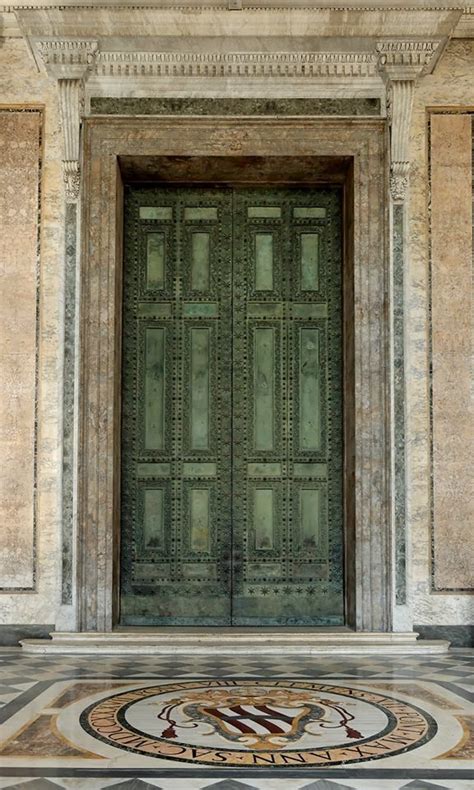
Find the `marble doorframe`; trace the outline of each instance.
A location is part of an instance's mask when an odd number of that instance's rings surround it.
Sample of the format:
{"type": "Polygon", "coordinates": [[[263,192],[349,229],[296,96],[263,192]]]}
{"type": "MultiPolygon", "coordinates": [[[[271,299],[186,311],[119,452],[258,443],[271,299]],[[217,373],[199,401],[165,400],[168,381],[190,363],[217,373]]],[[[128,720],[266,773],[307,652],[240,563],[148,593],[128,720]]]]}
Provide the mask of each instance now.
{"type": "Polygon", "coordinates": [[[352,385],[346,399],[346,468],[346,577],[348,626],[361,631],[390,631],[392,626],[393,591],[392,531],[390,499],[391,422],[390,314],[388,301],[390,269],[388,241],[387,127],[381,118],[367,118],[162,116],[158,117],[91,117],[84,121],[80,291],[80,338],[77,543],[76,589],[78,631],[110,632],[116,622],[120,541],[120,395],[123,191],[119,157],[200,156],[301,156],[348,158],[352,165],[345,187],[345,272],[345,325],[346,369],[353,368],[352,385]]]}

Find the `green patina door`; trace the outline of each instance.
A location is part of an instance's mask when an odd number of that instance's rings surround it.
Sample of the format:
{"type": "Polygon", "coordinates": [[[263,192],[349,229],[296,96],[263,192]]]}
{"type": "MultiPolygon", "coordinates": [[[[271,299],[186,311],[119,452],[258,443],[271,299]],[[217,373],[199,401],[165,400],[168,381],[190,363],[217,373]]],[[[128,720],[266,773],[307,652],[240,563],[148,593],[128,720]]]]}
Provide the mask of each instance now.
{"type": "Polygon", "coordinates": [[[162,188],[129,188],[126,198],[123,335],[121,615],[122,625],[336,625],[344,623],[343,559],[341,199],[337,189],[248,188],[162,188]]]}

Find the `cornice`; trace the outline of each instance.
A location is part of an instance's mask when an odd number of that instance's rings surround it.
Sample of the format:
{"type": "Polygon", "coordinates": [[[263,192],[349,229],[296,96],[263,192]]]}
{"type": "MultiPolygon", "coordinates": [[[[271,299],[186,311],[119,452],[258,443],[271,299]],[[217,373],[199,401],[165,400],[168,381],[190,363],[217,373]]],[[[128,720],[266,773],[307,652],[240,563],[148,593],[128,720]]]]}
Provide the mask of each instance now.
{"type": "Polygon", "coordinates": [[[386,39],[374,42],[372,51],[330,51],[324,52],[306,51],[258,51],[225,52],[213,51],[101,50],[98,40],[90,38],[45,37],[31,39],[32,49],[40,66],[51,76],[57,79],[83,79],[92,75],[98,78],[141,79],[150,77],[214,78],[235,78],[249,80],[270,78],[278,80],[295,79],[318,81],[376,81],[381,77],[386,81],[414,79],[432,69],[438,52],[442,49],[440,40],[386,39]]]}

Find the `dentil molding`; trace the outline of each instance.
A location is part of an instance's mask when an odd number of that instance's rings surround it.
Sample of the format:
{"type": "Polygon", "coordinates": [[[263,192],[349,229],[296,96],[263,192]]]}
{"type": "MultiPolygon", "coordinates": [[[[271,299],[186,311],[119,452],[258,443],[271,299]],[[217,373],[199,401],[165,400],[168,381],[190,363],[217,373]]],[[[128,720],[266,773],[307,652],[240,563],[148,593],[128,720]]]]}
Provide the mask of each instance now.
{"type": "Polygon", "coordinates": [[[103,51],[98,53],[92,70],[96,76],[109,77],[167,77],[171,76],[190,77],[229,77],[250,78],[267,77],[282,78],[305,78],[310,79],[330,77],[341,78],[373,78],[377,73],[377,57],[375,53],[367,52],[199,52],[103,51]]]}

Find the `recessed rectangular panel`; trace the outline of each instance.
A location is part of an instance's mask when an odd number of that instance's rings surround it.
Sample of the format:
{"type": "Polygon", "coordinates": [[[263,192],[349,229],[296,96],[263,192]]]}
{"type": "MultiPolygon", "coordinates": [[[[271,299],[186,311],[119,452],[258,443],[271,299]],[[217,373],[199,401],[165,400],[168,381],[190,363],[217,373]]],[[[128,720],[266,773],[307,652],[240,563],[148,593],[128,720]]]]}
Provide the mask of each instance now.
{"type": "Polygon", "coordinates": [[[212,302],[185,302],[183,305],[183,316],[187,318],[199,317],[210,318],[217,317],[219,313],[219,304],[212,302]]]}
{"type": "Polygon", "coordinates": [[[171,474],[171,463],[139,463],[137,466],[137,477],[140,478],[169,477],[171,474]]]}
{"type": "Polygon", "coordinates": [[[209,442],[209,375],[210,345],[209,328],[191,328],[191,447],[195,450],[208,450],[209,442]]]}
{"type": "Polygon", "coordinates": [[[186,477],[214,477],[217,472],[217,467],[216,463],[208,462],[210,463],[202,462],[187,462],[183,464],[183,475],[186,477]]]}
{"type": "Polygon", "coordinates": [[[145,207],[141,206],[139,210],[140,219],[149,220],[172,220],[173,216],[173,210],[172,206],[159,206],[145,207]]]}
{"type": "Polygon", "coordinates": [[[247,562],[247,577],[253,580],[266,579],[270,578],[277,579],[281,577],[281,563],[265,562],[247,562]]]}
{"type": "Polygon", "coordinates": [[[218,212],[217,207],[186,207],[184,213],[184,218],[186,221],[197,220],[217,220],[218,216],[218,212]]]}
{"type": "Polygon", "coordinates": [[[274,336],[274,330],[270,328],[255,328],[254,334],[254,450],[272,450],[274,446],[274,336]]]}
{"type": "Polygon", "coordinates": [[[263,290],[264,291],[273,289],[273,234],[265,233],[257,233],[255,236],[255,291],[263,290]]]}
{"type": "Polygon", "coordinates": [[[277,206],[257,206],[253,207],[248,207],[247,214],[248,218],[266,218],[270,219],[275,218],[281,218],[281,207],[277,206]]]}
{"type": "Polygon", "coordinates": [[[299,367],[299,426],[300,450],[320,450],[321,436],[320,414],[321,410],[320,397],[320,370],[319,329],[300,328],[299,367]]]}
{"type": "Polygon", "coordinates": [[[146,450],[160,450],[164,449],[165,377],[165,328],[146,328],[145,337],[145,391],[144,395],[145,401],[145,437],[144,444],[146,450]]]}
{"type": "Polygon", "coordinates": [[[249,477],[277,477],[281,476],[281,463],[249,463],[247,467],[247,472],[249,477]]]}
{"type": "Polygon", "coordinates": [[[172,314],[172,306],[170,303],[142,302],[137,305],[137,313],[138,317],[143,318],[149,317],[150,318],[169,318],[172,314]]]}
{"type": "Polygon", "coordinates": [[[133,573],[133,581],[137,582],[151,583],[155,584],[162,580],[168,579],[170,575],[170,569],[168,563],[152,561],[153,562],[140,562],[134,564],[133,573]]]}
{"type": "Polygon", "coordinates": [[[149,232],[147,236],[146,265],[146,281],[147,289],[156,290],[164,289],[165,271],[165,238],[164,233],[159,233],[149,232]]]}
{"type": "Polygon", "coordinates": [[[190,490],[190,543],[191,551],[196,552],[204,552],[208,553],[210,549],[210,494],[209,489],[200,488],[190,490]]]}
{"type": "Polygon", "coordinates": [[[192,234],[192,252],[191,275],[191,290],[198,291],[204,292],[209,290],[210,276],[210,233],[198,232],[192,234]]]}
{"type": "Polygon", "coordinates": [[[304,477],[309,478],[320,478],[327,479],[327,464],[323,463],[294,463],[294,476],[300,478],[304,477]]]}
{"type": "Polygon", "coordinates": [[[292,307],[292,313],[294,318],[299,319],[325,319],[328,315],[328,308],[327,303],[294,303],[292,307]]]}
{"type": "Polygon", "coordinates": [[[304,233],[300,235],[301,251],[300,269],[301,285],[301,291],[315,291],[319,290],[319,234],[309,233],[304,233]]]}
{"type": "Polygon", "coordinates": [[[203,578],[207,582],[215,580],[217,577],[217,573],[216,564],[212,562],[201,562],[203,561],[194,563],[188,562],[182,564],[182,570],[184,578],[191,580],[196,579],[198,584],[202,584],[203,578]]]}
{"type": "Polygon", "coordinates": [[[143,505],[144,509],[143,528],[144,533],[143,538],[145,548],[162,550],[164,547],[164,490],[160,488],[158,489],[145,489],[143,492],[144,501],[143,505]]]}
{"type": "Polygon", "coordinates": [[[259,488],[254,490],[253,513],[253,523],[255,535],[255,546],[256,550],[271,550],[273,547],[273,533],[274,529],[273,520],[273,503],[274,493],[273,489],[265,489],[259,488]]]}
{"type": "Polygon", "coordinates": [[[326,208],[322,207],[295,207],[293,210],[293,215],[295,219],[321,219],[326,217],[326,208]]]}
{"type": "Polygon", "coordinates": [[[317,489],[301,489],[299,493],[299,507],[301,543],[300,548],[303,550],[313,551],[319,547],[320,541],[320,498],[321,492],[317,489]]]}
{"type": "Polygon", "coordinates": [[[283,306],[281,303],[261,302],[249,302],[247,306],[247,312],[250,317],[265,317],[278,318],[283,315],[283,306]]]}

